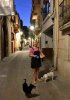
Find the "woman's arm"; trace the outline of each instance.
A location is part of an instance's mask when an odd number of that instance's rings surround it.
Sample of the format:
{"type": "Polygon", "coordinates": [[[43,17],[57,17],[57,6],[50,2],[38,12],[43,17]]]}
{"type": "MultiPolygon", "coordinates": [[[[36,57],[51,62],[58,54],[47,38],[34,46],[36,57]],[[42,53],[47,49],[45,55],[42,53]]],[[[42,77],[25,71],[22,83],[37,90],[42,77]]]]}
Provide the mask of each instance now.
{"type": "Polygon", "coordinates": [[[34,57],[36,56],[32,53],[29,53],[29,57],[34,57]]]}
{"type": "Polygon", "coordinates": [[[40,53],[40,58],[45,58],[45,54],[40,50],[42,49],[39,49],[40,53]]]}
{"type": "Polygon", "coordinates": [[[35,57],[34,52],[32,48],[30,48],[29,55],[29,57],[35,57]]]}

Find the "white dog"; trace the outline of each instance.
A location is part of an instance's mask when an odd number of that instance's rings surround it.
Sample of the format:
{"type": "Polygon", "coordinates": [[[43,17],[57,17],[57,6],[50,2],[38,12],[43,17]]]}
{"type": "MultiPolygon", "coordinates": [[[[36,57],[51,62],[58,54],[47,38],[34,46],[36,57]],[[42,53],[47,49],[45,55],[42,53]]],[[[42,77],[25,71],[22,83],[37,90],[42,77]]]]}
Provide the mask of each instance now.
{"type": "Polygon", "coordinates": [[[43,75],[43,77],[41,77],[41,79],[46,81],[50,78],[52,78],[52,81],[54,77],[54,73],[55,72],[51,71],[49,72],[48,73],[43,75]]]}

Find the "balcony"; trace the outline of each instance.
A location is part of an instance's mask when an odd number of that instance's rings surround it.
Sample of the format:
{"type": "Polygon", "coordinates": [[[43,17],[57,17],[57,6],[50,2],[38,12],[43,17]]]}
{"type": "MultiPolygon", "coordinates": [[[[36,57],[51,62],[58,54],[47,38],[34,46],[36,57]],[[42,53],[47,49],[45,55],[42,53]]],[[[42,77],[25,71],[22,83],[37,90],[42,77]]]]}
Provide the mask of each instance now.
{"type": "Polygon", "coordinates": [[[46,17],[50,12],[50,3],[51,2],[47,1],[43,3],[42,11],[43,21],[46,17]]]}
{"type": "Polygon", "coordinates": [[[14,0],[0,0],[0,16],[3,16],[14,15],[15,11],[14,13],[14,0]]]}
{"type": "Polygon", "coordinates": [[[66,29],[68,27],[66,26],[70,27],[70,23],[69,25],[70,21],[70,4],[65,4],[64,0],[60,5],[59,8],[60,6],[60,11],[59,20],[59,24],[60,30],[66,29]]]}

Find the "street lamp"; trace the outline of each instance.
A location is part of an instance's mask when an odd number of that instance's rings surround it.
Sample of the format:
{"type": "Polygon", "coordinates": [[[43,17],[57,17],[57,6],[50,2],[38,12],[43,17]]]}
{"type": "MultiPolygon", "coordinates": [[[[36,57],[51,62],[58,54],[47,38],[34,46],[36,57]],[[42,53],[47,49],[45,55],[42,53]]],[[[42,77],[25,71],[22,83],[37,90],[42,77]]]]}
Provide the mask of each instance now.
{"type": "Polygon", "coordinates": [[[10,15],[14,15],[14,0],[0,0],[0,15],[3,16],[10,15]]]}
{"type": "Polygon", "coordinates": [[[34,26],[32,25],[31,24],[30,28],[33,32],[34,30],[34,26]]]}
{"type": "Polygon", "coordinates": [[[32,39],[34,35],[33,33],[34,33],[35,28],[32,24],[30,27],[31,33],[31,47],[32,45],[32,39]]]}

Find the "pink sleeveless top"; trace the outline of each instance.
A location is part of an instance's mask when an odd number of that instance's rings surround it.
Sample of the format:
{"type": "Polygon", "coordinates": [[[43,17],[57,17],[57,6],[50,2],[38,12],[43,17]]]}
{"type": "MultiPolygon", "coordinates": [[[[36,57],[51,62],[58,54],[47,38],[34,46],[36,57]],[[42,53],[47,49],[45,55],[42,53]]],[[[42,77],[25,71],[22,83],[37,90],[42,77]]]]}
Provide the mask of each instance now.
{"type": "Polygon", "coordinates": [[[32,48],[34,49],[30,48],[29,53],[30,54],[34,54],[34,52],[40,50],[36,47],[34,47],[32,48]]]}

